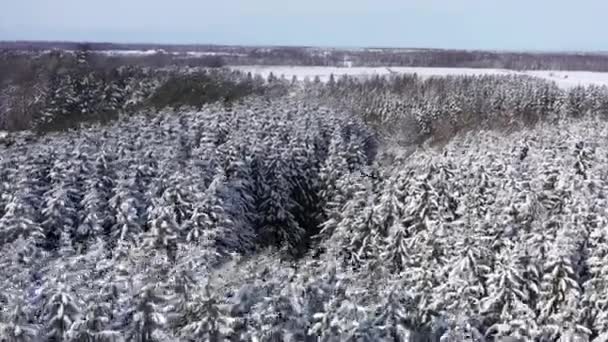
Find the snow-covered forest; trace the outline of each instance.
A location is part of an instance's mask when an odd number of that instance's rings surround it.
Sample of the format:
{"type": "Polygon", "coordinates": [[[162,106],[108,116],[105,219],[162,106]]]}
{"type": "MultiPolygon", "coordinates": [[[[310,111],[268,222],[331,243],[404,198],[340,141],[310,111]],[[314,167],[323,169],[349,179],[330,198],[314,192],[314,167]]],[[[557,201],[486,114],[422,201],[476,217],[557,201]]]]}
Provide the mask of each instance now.
{"type": "MultiPolygon", "coordinates": [[[[122,109],[108,122],[33,136],[11,135],[12,142],[0,150],[0,341],[399,341],[403,342],[518,341],[608,341],[608,168],[608,148],[604,142],[608,132],[608,88],[591,86],[562,90],[551,82],[524,76],[464,76],[420,78],[412,74],[366,79],[351,77],[298,81],[271,74],[266,80],[242,73],[220,70],[190,73],[185,83],[202,94],[220,94],[216,101],[177,96],[185,91],[176,79],[154,73],[130,74],[134,85],[149,80],[134,109],[122,109]]],[[[50,122],[75,113],[85,116],[97,113],[84,93],[57,91],[39,113],[50,122]],[[60,110],[65,97],[76,110],[60,110]]]]}

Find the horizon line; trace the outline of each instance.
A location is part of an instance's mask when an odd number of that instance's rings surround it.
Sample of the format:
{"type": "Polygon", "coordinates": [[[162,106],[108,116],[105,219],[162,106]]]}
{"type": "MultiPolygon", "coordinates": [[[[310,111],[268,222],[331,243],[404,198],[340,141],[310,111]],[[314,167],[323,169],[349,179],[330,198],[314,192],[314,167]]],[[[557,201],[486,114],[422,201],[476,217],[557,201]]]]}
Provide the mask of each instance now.
{"type": "Polygon", "coordinates": [[[126,45],[156,45],[172,47],[184,47],[189,46],[231,48],[290,48],[313,49],[328,49],[343,50],[356,49],[409,50],[446,51],[481,52],[506,53],[522,53],[541,54],[545,53],[554,54],[607,54],[608,50],[555,50],[549,49],[545,50],[525,49],[508,49],[452,48],[430,47],[384,46],[353,46],[325,45],[265,44],[232,44],[210,43],[164,43],[147,41],[125,42],[96,40],[41,40],[13,39],[15,40],[0,39],[0,44],[11,43],[29,43],[34,44],[38,43],[51,44],[103,44],[126,45]]]}

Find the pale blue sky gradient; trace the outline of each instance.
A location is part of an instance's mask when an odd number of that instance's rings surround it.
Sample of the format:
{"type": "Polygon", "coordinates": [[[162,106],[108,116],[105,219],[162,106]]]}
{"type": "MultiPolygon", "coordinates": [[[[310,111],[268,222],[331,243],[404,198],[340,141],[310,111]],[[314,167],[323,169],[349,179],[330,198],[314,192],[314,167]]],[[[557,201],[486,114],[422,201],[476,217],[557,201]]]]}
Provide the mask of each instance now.
{"type": "Polygon", "coordinates": [[[257,45],[303,45],[349,47],[359,46],[460,48],[467,49],[589,51],[608,51],[608,1],[604,0],[397,0],[186,0],[159,1],[155,0],[0,0],[0,40],[58,40],[169,43],[201,43],[257,45]]]}

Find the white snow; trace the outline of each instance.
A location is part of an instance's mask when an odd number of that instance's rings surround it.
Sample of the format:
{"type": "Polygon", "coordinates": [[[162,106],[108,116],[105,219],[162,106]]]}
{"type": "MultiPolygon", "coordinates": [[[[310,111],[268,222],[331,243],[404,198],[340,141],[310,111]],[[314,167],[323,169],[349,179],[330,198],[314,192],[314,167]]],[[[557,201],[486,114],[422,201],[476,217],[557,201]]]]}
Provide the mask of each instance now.
{"type": "Polygon", "coordinates": [[[294,75],[299,80],[303,80],[307,77],[313,80],[317,75],[323,83],[328,81],[331,74],[337,78],[343,75],[367,77],[377,75],[386,75],[396,73],[400,74],[415,73],[421,77],[467,75],[528,75],[543,78],[555,82],[558,86],[566,89],[574,87],[578,85],[608,85],[608,72],[568,71],[553,71],[549,70],[537,71],[518,71],[502,69],[458,68],[420,67],[352,67],[348,68],[340,67],[308,66],[232,66],[233,69],[260,75],[267,78],[271,72],[276,76],[283,75],[290,80],[294,75]]]}
{"type": "Polygon", "coordinates": [[[589,85],[608,86],[608,73],[606,72],[573,71],[526,71],[525,74],[539,77],[556,82],[561,88],[571,88],[580,85],[589,85]]]}
{"type": "Polygon", "coordinates": [[[151,49],[153,50],[107,50],[97,51],[97,53],[103,54],[111,56],[136,56],[153,55],[157,53],[163,53],[166,51],[162,50],[155,50],[151,49]]]}
{"type": "Polygon", "coordinates": [[[197,51],[175,52],[168,52],[162,49],[155,50],[154,48],[150,50],[105,50],[95,51],[95,53],[101,54],[109,56],[141,56],[154,55],[158,53],[166,54],[170,54],[176,56],[181,56],[197,58],[209,56],[246,56],[246,54],[238,53],[226,52],[204,51],[197,51]]]}
{"type": "Polygon", "coordinates": [[[191,51],[185,53],[187,56],[192,57],[214,56],[248,56],[245,54],[241,53],[221,52],[203,52],[191,51]]]}

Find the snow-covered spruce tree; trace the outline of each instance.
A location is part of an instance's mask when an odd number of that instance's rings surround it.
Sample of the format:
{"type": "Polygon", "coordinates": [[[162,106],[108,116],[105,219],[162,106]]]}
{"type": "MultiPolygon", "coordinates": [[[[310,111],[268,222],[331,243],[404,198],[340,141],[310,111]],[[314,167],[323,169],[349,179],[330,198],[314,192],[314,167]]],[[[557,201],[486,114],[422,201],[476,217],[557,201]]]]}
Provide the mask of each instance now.
{"type": "MultiPolygon", "coordinates": [[[[48,159],[53,157],[52,151],[42,150],[28,158],[23,152],[14,158],[18,165],[18,169],[15,169],[13,184],[8,184],[14,186],[11,191],[27,210],[27,217],[40,225],[41,219],[40,209],[43,207],[44,195],[50,186],[50,180],[49,173],[52,162],[48,159]],[[39,154],[49,153],[46,157],[39,154]]],[[[10,198],[10,192],[4,195],[7,202],[10,198]]]]}
{"type": "Polygon", "coordinates": [[[307,246],[310,245],[310,238],[318,232],[319,214],[322,210],[317,195],[319,191],[319,165],[320,161],[311,142],[311,138],[307,136],[302,138],[298,137],[292,140],[288,146],[289,153],[285,157],[289,169],[294,170],[300,170],[297,172],[293,172],[289,177],[288,181],[294,185],[291,191],[291,196],[295,202],[295,206],[293,211],[295,219],[304,230],[304,237],[303,244],[307,246]]]}
{"type": "MultiPolygon", "coordinates": [[[[260,303],[264,302],[266,297],[272,297],[278,294],[294,280],[295,270],[279,260],[280,252],[272,251],[257,256],[244,263],[237,261],[228,262],[229,269],[233,270],[240,269],[238,278],[231,274],[222,275],[225,271],[219,272],[215,271],[212,276],[226,282],[223,288],[228,289],[227,295],[230,303],[230,314],[234,319],[232,339],[251,341],[250,335],[256,331],[260,331],[259,327],[253,327],[255,311],[254,307],[260,303]]],[[[217,270],[227,270],[223,267],[217,270]]]]}
{"type": "MultiPolygon", "coordinates": [[[[589,250],[588,255],[583,266],[587,268],[589,273],[587,278],[583,285],[583,303],[590,316],[593,321],[591,325],[597,341],[604,341],[608,340],[608,298],[606,290],[608,286],[608,247],[608,237],[604,228],[608,217],[604,209],[606,201],[604,193],[596,194],[595,202],[598,210],[596,218],[596,225],[591,231],[586,248],[589,250]]],[[[602,186],[601,192],[605,192],[604,186],[602,186]]],[[[591,194],[586,195],[593,198],[591,194]]]]}
{"type": "Polygon", "coordinates": [[[340,279],[337,260],[328,258],[323,264],[319,271],[315,272],[315,268],[322,265],[318,261],[314,260],[304,266],[305,270],[302,273],[302,278],[299,280],[304,288],[303,293],[305,309],[304,310],[308,320],[312,321],[312,315],[318,312],[323,312],[324,304],[330,300],[334,294],[336,289],[336,285],[340,279]],[[310,271],[307,270],[310,265],[310,271]]]}
{"type": "Polygon", "coordinates": [[[487,294],[480,303],[480,312],[484,317],[484,322],[488,328],[486,335],[496,338],[502,338],[508,336],[530,340],[538,334],[535,322],[536,315],[533,307],[529,307],[529,294],[524,277],[524,270],[521,258],[516,251],[525,247],[517,244],[512,250],[505,250],[498,256],[493,270],[488,276],[488,289],[487,294]]]}
{"type": "Polygon", "coordinates": [[[458,317],[450,321],[446,330],[441,336],[439,340],[441,342],[455,342],[459,341],[466,342],[485,342],[483,334],[479,331],[477,327],[469,321],[468,317],[458,317]]]}
{"type": "Polygon", "coordinates": [[[314,321],[307,334],[318,336],[318,340],[325,342],[356,340],[357,331],[357,327],[366,320],[370,318],[366,309],[356,303],[356,298],[351,295],[348,291],[348,283],[349,279],[340,277],[339,281],[332,290],[333,294],[325,304],[323,310],[314,314],[313,317],[314,321]]]}
{"type": "Polygon", "coordinates": [[[231,326],[233,319],[229,316],[225,306],[220,301],[213,289],[208,284],[202,288],[194,289],[192,298],[186,303],[185,311],[182,314],[182,319],[186,325],[181,326],[179,330],[179,335],[186,341],[225,341],[232,332],[231,326]]]}
{"type": "Polygon", "coordinates": [[[407,231],[400,221],[395,221],[390,229],[388,229],[389,233],[385,243],[385,246],[381,254],[382,259],[387,262],[387,267],[391,270],[397,272],[405,271],[407,267],[411,264],[410,257],[410,249],[407,231]]]}
{"type": "Polygon", "coordinates": [[[80,310],[76,299],[66,284],[60,282],[47,289],[51,291],[44,307],[44,318],[46,338],[49,341],[62,341],[66,340],[69,331],[72,325],[78,318],[80,314],[80,310]]]}
{"type": "Polygon", "coordinates": [[[404,217],[402,221],[403,226],[407,229],[409,235],[413,235],[428,228],[427,224],[429,220],[437,216],[438,206],[436,199],[437,194],[432,186],[432,180],[435,168],[431,164],[423,174],[417,176],[415,181],[411,183],[411,187],[408,192],[408,201],[404,207],[404,217]]]}
{"type": "Polygon", "coordinates": [[[455,167],[449,159],[445,162],[443,162],[435,166],[436,170],[436,176],[431,183],[437,197],[436,199],[438,214],[440,222],[451,222],[459,218],[459,202],[457,196],[459,196],[461,192],[459,188],[458,188],[460,184],[454,179],[455,167]]]}
{"type": "Polygon", "coordinates": [[[168,290],[167,282],[170,266],[162,252],[146,248],[140,248],[123,241],[113,250],[112,261],[114,267],[108,277],[111,288],[103,291],[111,298],[109,302],[113,304],[113,319],[109,329],[119,331],[126,340],[135,341],[172,340],[171,331],[165,328],[168,322],[171,299],[168,290]]]}
{"type": "Polygon", "coordinates": [[[423,341],[436,339],[441,335],[443,327],[439,323],[444,319],[443,315],[438,311],[443,308],[433,301],[433,298],[440,285],[444,280],[441,276],[439,271],[436,267],[424,265],[411,268],[407,270],[411,275],[411,277],[405,277],[396,280],[395,285],[402,294],[398,295],[404,306],[406,315],[404,323],[408,330],[412,341],[423,341]]]}
{"type": "Polygon", "coordinates": [[[348,164],[341,151],[343,143],[340,135],[336,132],[332,136],[329,146],[327,157],[320,169],[319,177],[320,179],[320,190],[319,197],[322,202],[321,207],[324,209],[322,215],[325,220],[332,218],[339,213],[344,200],[340,196],[342,187],[339,186],[338,181],[344,174],[348,172],[348,164]]]}
{"type": "Polygon", "coordinates": [[[227,211],[229,202],[227,201],[223,192],[226,190],[225,178],[222,174],[218,174],[214,179],[207,189],[201,194],[195,202],[194,213],[187,224],[189,230],[186,235],[186,241],[193,243],[200,244],[212,254],[216,253],[209,262],[213,263],[213,259],[222,255],[224,256],[233,252],[240,252],[249,250],[253,244],[255,237],[245,224],[236,224],[240,222],[246,222],[242,219],[234,218],[227,211]]]}
{"type": "Polygon", "coordinates": [[[76,190],[72,188],[70,183],[66,183],[60,182],[45,194],[45,206],[42,210],[42,215],[44,220],[42,223],[46,239],[45,247],[48,249],[55,249],[58,245],[61,234],[64,232],[71,235],[75,228],[77,217],[77,203],[75,203],[73,194],[76,190]]]}
{"type": "Polygon", "coordinates": [[[574,154],[576,159],[574,167],[575,167],[576,173],[586,179],[587,177],[587,171],[590,167],[593,160],[594,149],[593,149],[586,145],[584,141],[580,141],[575,144],[574,154]]]}
{"type": "Polygon", "coordinates": [[[7,313],[4,317],[0,317],[0,340],[8,342],[25,342],[36,341],[40,336],[40,328],[38,325],[28,322],[28,318],[22,307],[22,303],[18,303],[14,308],[10,308],[11,311],[7,313]]]}
{"type": "Polygon", "coordinates": [[[88,182],[89,188],[88,192],[84,196],[81,204],[84,212],[81,215],[80,225],[78,227],[76,231],[78,236],[82,238],[86,238],[92,241],[97,237],[105,236],[108,219],[107,218],[110,214],[108,203],[108,194],[101,186],[98,180],[95,179],[88,182]]]}
{"type": "Polygon", "coordinates": [[[179,172],[180,173],[175,173],[169,176],[167,186],[162,195],[166,204],[173,211],[177,225],[181,227],[186,220],[191,216],[193,211],[192,206],[192,194],[191,181],[183,173],[179,172]]]}
{"type": "Polygon", "coordinates": [[[574,226],[569,226],[560,231],[553,247],[543,264],[543,273],[538,304],[539,314],[537,321],[541,330],[541,338],[556,338],[567,332],[569,328],[575,329],[577,333],[588,336],[591,332],[586,327],[578,325],[577,309],[580,308],[581,292],[579,281],[578,259],[580,258],[575,232],[567,232],[574,226]]]}
{"type": "Polygon", "coordinates": [[[580,117],[586,114],[585,109],[585,102],[586,94],[584,86],[577,86],[568,90],[563,96],[563,100],[562,111],[566,116],[573,117],[580,117]]]}
{"type": "Polygon", "coordinates": [[[154,341],[155,331],[162,328],[166,325],[166,318],[161,306],[167,299],[160,294],[158,289],[155,284],[147,284],[140,288],[134,295],[132,305],[128,310],[128,322],[124,332],[127,339],[132,341],[145,342],[154,341]]]}
{"type": "Polygon", "coordinates": [[[346,187],[345,190],[351,194],[351,199],[344,203],[342,210],[342,214],[321,224],[321,228],[320,236],[327,238],[322,247],[335,257],[339,256],[345,263],[357,266],[360,262],[369,257],[371,252],[376,244],[375,224],[373,224],[374,202],[374,196],[371,192],[371,182],[368,177],[348,175],[341,180],[346,187]]]}
{"type": "Polygon", "coordinates": [[[115,223],[112,229],[112,238],[117,241],[127,241],[134,242],[139,240],[142,231],[137,213],[136,205],[134,199],[128,199],[121,203],[119,207],[115,209],[116,211],[115,223]]]}
{"type": "MultiPolygon", "coordinates": [[[[451,319],[456,319],[460,316],[467,318],[467,324],[471,324],[480,318],[475,315],[479,310],[481,299],[486,296],[487,290],[486,280],[490,271],[489,262],[489,252],[478,239],[473,240],[473,237],[465,236],[464,239],[455,242],[455,250],[461,251],[452,256],[445,267],[444,272],[447,276],[446,282],[442,284],[437,288],[434,300],[434,305],[442,310],[451,319]]],[[[478,330],[481,322],[476,322],[478,330]]]]}
{"type": "Polygon", "coordinates": [[[282,289],[276,294],[271,294],[253,307],[248,321],[251,326],[249,330],[248,337],[254,340],[263,341],[304,341],[308,339],[306,331],[308,323],[305,316],[303,298],[297,285],[291,284],[282,289]]]}
{"type": "Polygon", "coordinates": [[[410,314],[407,299],[393,287],[386,296],[378,310],[379,312],[375,318],[374,316],[374,324],[380,332],[382,340],[397,342],[409,342],[411,337],[410,324],[408,317],[410,314]]]}
{"type": "Polygon", "coordinates": [[[11,197],[5,208],[5,213],[1,219],[0,217],[0,246],[11,243],[20,237],[30,240],[37,245],[41,245],[44,243],[45,237],[42,227],[34,221],[34,215],[33,211],[24,200],[17,198],[20,194],[18,193],[11,197]]]}
{"type": "Polygon", "coordinates": [[[123,80],[118,80],[118,82],[114,81],[110,83],[106,83],[100,90],[101,95],[100,100],[100,104],[103,104],[103,106],[106,111],[113,112],[120,110],[125,102],[125,99],[127,95],[127,91],[124,84],[119,84],[123,80]]]}
{"type": "Polygon", "coordinates": [[[80,223],[76,231],[78,236],[86,238],[93,243],[97,237],[105,236],[109,236],[114,218],[110,210],[109,201],[114,184],[113,177],[113,173],[110,169],[110,164],[109,157],[103,151],[100,156],[90,163],[88,167],[91,173],[83,183],[84,186],[87,190],[82,197],[80,204],[81,212],[79,213],[80,219],[80,223]]]}
{"type": "Polygon", "coordinates": [[[347,173],[339,178],[336,182],[338,191],[331,201],[325,204],[324,212],[326,210],[327,219],[320,224],[320,231],[317,238],[321,241],[326,241],[332,237],[340,225],[340,230],[334,239],[341,240],[340,236],[345,239],[356,214],[366,205],[368,193],[371,186],[370,180],[355,174],[349,174],[347,173]],[[342,224],[343,219],[347,221],[342,224]]]}
{"type": "Polygon", "coordinates": [[[51,78],[49,83],[44,110],[36,121],[36,126],[42,126],[60,120],[68,114],[68,113],[76,113],[76,106],[75,106],[77,95],[72,85],[73,76],[68,74],[63,77],[56,75],[51,78]]]}
{"type": "Polygon", "coordinates": [[[139,234],[143,231],[141,219],[139,211],[143,211],[142,204],[136,193],[135,184],[130,180],[124,177],[119,179],[115,189],[113,195],[109,200],[109,205],[114,215],[114,225],[111,233],[114,241],[135,241],[139,238],[139,234]]]}
{"type": "Polygon", "coordinates": [[[379,250],[379,246],[382,241],[381,233],[373,220],[375,209],[375,202],[374,195],[370,195],[367,200],[367,204],[355,218],[351,230],[350,242],[344,246],[350,262],[353,266],[358,266],[375,257],[379,250]]]}
{"type": "Polygon", "coordinates": [[[82,315],[72,324],[70,330],[66,333],[67,341],[88,341],[92,342],[99,341],[122,341],[122,334],[118,331],[110,329],[110,320],[112,316],[111,307],[111,303],[97,302],[93,302],[87,306],[82,315]]]}
{"type": "Polygon", "coordinates": [[[280,246],[287,249],[289,253],[297,254],[301,246],[302,239],[304,238],[305,231],[296,220],[293,213],[296,204],[291,196],[292,194],[292,185],[287,181],[291,174],[297,171],[288,169],[284,162],[284,158],[279,150],[269,156],[268,165],[266,165],[264,175],[264,183],[259,185],[261,188],[259,192],[263,194],[258,208],[261,218],[259,235],[260,240],[271,246],[280,246]]]}
{"type": "MultiPolygon", "coordinates": [[[[417,177],[410,185],[404,206],[403,217],[400,224],[405,230],[404,235],[408,238],[409,254],[413,266],[419,266],[430,261],[434,263],[441,268],[445,263],[445,253],[443,245],[447,236],[446,229],[447,225],[440,219],[438,209],[437,194],[431,185],[432,173],[432,169],[427,169],[427,171],[417,177]]],[[[394,229],[393,233],[399,231],[394,229]]]]}
{"type": "Polygon", "coordinates": [[[173,316],[170,320],[170,327],[175,331],[186,324],[183,316],[187,306],[194,294],[198,279],[199,270],[203,269],[208,270],[209,268],[203,262],[199,262],[197,257],[192,251],[188,250],[191,254],[187,255],[182,254],[186,251],[185,244],[178,245],[177,260],[174,267],[169,270],[168,279],[166,286],[172,297],[169,306],[167,310],[171,311],[173,316]]]}
{"type": "Polygon", "coordinates": [[[151,214],[150,231],[146,232],[143,237],[143,243],[145,247],[160,249],[164,250],[169,261],[174,262],[176,257],[175,253],[177,248],[179,229],[177,224],[175,221],[175,216],[171,208],[167,205],[166,201],[161,200],[154,203],[154,209],[151,214]]]}
{"type": "Polygon", "coordinates": [[[96,242],[91,243],[84,255],[76,255],[71,258],[67,257],[54,261],[53,269],[46,273],[49,278],[61,278],[61,275],[55,274],[55,269],[61,270],[68,275],[66,279],[73,287],[73,292],[78,293],[82,302],[81,313],[71,326],[67,334],[66,340],[73,341],[120,341],[121,334],[117,331],[113,330],[111,326],[118,295],[117,290],[109,276],[114,268],[112,261],[101,237],[97,237],[96,242]]]}
{"type": "Polygon", "coordinates": [[[380,232],[383,236],[387,236],[389,233],[389,228],[394,225],[402,221],[404,214],[405,199],[407,195],[407,188],[408,186],[407,179],[403,171],[391,176],[385,183],[375,209],[374,223],[378,226],[380,232]]]}
{"type": "Polygon", "coordinates": [[[494,181],[494,175],[482,165],[476,165],[472,163],[468,166],[474,170],[471,170],[475,186],[471,191],[470,196],[466,197],[468,201],[467,206],[476,214],[478,218],[484,218],[488,211],[488,207],[492,206],[492,205],[496,199],[496,185],[494,181]]]}
{"type": "Polygon", "coordinates": [[[39,308],[37,305],[31,305],[30,298],[31,292],[39,287],[44,267],[48,266],[49,253],[45,251],[32,239],[25,239],[20,237],[0,249],[0,267],[3,271],[0,277],[0,286],[3,290],[0,296],[0,312],[15,307],[21,298],[25,295],[23,306],[26,310],[29,318],[38,319],[38,316],[31,313],[33,307],[39,308]]]}

